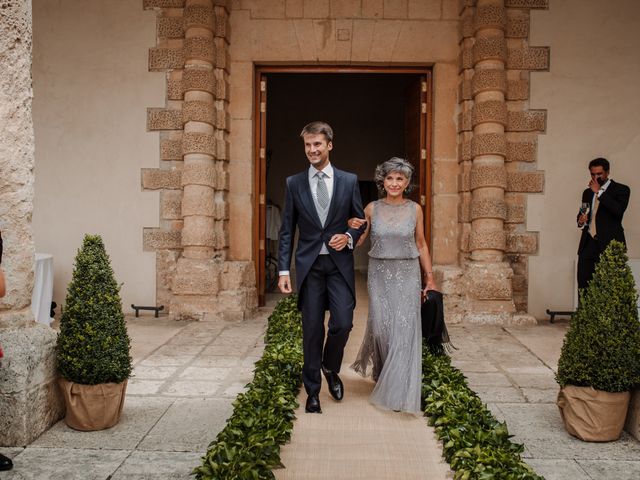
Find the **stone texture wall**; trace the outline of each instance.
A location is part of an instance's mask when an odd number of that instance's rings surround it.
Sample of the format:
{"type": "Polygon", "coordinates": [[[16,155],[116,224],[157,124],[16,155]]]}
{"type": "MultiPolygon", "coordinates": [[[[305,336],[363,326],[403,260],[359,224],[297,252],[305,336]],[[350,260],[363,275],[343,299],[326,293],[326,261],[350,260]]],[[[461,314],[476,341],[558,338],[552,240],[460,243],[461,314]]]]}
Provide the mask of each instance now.
{"type": "Polygon", "coordinates": [[[55,380],[55,333],[47,326],[36,324],[30,307],[33,284],[34,249],[32,235],[34,142],[31,109],[32,96],[31,81],[31,45],[32,37],[31,4],[30,0],[8,0],[3,3],[0,12],[0,83],[3,87],[0,91],[0,226],[4,243],[2,268],[6,275],[7,293],[0,301],[0,340],[5,356],[0,362],[0,446],[25,445],[36,438],[62,415],[63,408],[55,380]]]}
{"type": "Polygon", "coordinates": [[[144,0],[144,8],[157,10],[157,45],[149,50],[149,67],[150,71],[165,72],[167,80],[166,106],[148,108],[147,129],[160,132],[160,168],[142,170],[142,188],[160,191],[160,226],[144,230],[144,245],[146,250],[155,250],[157,257],[157,303],[169,306],[170,312],[180,318],[201,318],[204,312],[219,313],[228,318],[241,318],[256,306],[256,294],[251,262],[229,260],[229,145],[228,82],[229,12],[225,1],[197,0],[144,0]]]}
{"type": "Polygon", "coordinates": [[[464,270],[464,276],[447,279],[449,284],[461,282],[469,288],[452,287],[451,302],[459,308],[458,318],[470,321],[501,323],[532,321],[532,317],[523,315],[527,310],[528,255],[537,253],[537,234],[525,230],[526,193],[543,192],[544,180],[543,173],[536,170],[537,135],[546,129],[546,112],[529,110],[529,72],[549,69],[549,48],[528,46],[530,8],[547,8],[546,0],[462,0],[461,5],[460,40],[460,101],[458,157],[461,168],[459,183],[460,199],[460,263],[464,270]]]}

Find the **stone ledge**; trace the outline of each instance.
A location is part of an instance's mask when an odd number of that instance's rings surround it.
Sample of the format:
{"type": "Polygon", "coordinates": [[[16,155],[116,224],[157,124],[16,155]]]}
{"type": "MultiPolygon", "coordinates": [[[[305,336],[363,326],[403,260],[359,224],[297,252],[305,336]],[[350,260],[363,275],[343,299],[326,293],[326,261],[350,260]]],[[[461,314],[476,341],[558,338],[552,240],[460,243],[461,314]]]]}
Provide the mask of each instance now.
{"type": "Polygon", "coordinates": [[[538,238],[536,233],[507,233],[506,252],[508,253],[531,254],[537,253],[538,249],[538,238]]]}
{"type": "Polygon", "coordinates": [[[182,249],[181,238],[181,231],[164,231],[158,228],[148,228],[143,228],[143,251],[154,251],[158,249],[182,249]]]}
{"type": "Polygon", "coordinates": [[[184,67],[184,57],[182,48],[171,48],[153,47],[149,49],[149,63],[148,67],[149,71],[163,71],[173,69],[178,69],[184,67]]]}
{"type": "Polygon", "coordinates": [[[167,8],[183,8],[187,0],[143,0],[143,9],[167,8]]]}
{"type": "Polygon", "coordinates": [[[507,131],[512,132],[542,132],[546,131],[546,111],[542,110],[530,110],[526,111],[508,111],[507,131]]]}
{"type": "Polygon", "coordinates": [[[145,190],[172,189],[181,189],[181,170],[168,170],[160,169],[144,168],[141,169],[142,187],[145,190]]]}
{"type": "Polygon", "coordinates": [[[507,176],[507,191],[512,192],[520,192],[539,193],[543,192],[544,184],[544,172],[509,172],[507,176]]]}
{"type": "Polygon", "coordinates": [[[505,6],[508,8],[520,8],[543,9],[548,9],[548,4],[549,0],[505,0],[505,6]]]}
{"type": "Polygon", "coordinates": [[[549,65],[550,51],[549,47],[527,47],[523,48],[509,49],[506,65],[508,69],[519,70],[526,70],[549,71],[549,65]]]}
{"type": "Polygon", "coordinates": [[[157,21],[157,37],[161,39],[175,39],[184,37],[184,33],[183,22],[181,17],[160,17],[157,21]]]}
{"type": "Polygon", "coordinates": [[[182,130],[182,110],[161,108],[147,108],[147,131],[170,130],[182,130]]]}

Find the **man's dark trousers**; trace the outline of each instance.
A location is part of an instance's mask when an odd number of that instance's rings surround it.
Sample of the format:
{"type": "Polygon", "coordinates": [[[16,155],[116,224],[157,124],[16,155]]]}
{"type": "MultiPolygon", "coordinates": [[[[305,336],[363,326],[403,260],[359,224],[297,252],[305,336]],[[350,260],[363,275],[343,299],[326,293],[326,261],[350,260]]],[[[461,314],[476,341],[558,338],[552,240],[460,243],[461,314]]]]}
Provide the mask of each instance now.
{"type": "Polygon", "coordinates": [[[303,321],[303,343],[305,355],[302,375],[306,391],[310,395],[319,393],[321,386],[320,370],[322,366],[337,373],[340,369],[343,357],[343,352],[352,328],[353,314],[355,303],[352,292],[330,255],[319,255],[313,264],[301,288],[301,309],[303,321]],[[325,343],[325,331],[324,320],[326,307],[330,313],[327,338],[325,343]]]}

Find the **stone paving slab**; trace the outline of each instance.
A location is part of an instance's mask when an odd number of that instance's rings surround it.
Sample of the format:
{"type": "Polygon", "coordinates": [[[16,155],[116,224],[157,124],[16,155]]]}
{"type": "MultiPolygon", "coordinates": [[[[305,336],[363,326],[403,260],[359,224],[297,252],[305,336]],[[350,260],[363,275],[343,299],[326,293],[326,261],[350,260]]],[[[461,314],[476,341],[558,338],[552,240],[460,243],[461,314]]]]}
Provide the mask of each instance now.
{"type": "Polygon", "coordinates": [[[2,473],[2,479],[7,480],[105,480],[122,464],[129,454],[129,450],[103,450],[89,449],[29,447],[13,459],[14,469],[2,473]]]}
{"type": "Polygon", "coordinates": [[[61,420],[37,439],[32,445],[38,447],[49,447],[53,448],[64,446],[64,448],[93,449],[133,450],[168,410],[174,400],[162,398],[151,398],[126,396],[121,421],[112,428],[100,431],[88,432],[83,432],[71,429],[61,420]]]}
{"type": "Polygon", "coordinates": [[[536,326],[505,327],[476,325],[453,325],[448,329],[453,343],[459,349],[452,352],[452,363],[464,373],[470,386],[487,405],[497,419],[506,422],[515,442],[521,443],[526,447],[522,457],[540,474],[548,480],[603,480],[640,479],[640,443],[625,432],[618,441],[605,443],[584,442],[573,437],[566,432],[557,407],[555,403],[559,389],[554,377],[564,337],[568,328],[568,322],[559,322],[554,324],[543,323],[536,326]],[[508,379],[510,386],[505,386],[504,379],[508,379]]]}
{"type": "Polygon", "coordinates": [[[190,473],[195,466],[199,465],[202,455],[194,452],[141,451],[134,451],[120,466],[112,476],[110,480],[193,480],[194,478],[190,473]]]}
{"type": "Polygon", "coordinates": [[[138,446],[138,450],[149,450],[195,452],[205,452],[207,447],[221,429],[225,426],[227,418],[231,415],[233,410],[230,399],[194,398],[176,400],[153,428],[145,437],[138,446]]]}

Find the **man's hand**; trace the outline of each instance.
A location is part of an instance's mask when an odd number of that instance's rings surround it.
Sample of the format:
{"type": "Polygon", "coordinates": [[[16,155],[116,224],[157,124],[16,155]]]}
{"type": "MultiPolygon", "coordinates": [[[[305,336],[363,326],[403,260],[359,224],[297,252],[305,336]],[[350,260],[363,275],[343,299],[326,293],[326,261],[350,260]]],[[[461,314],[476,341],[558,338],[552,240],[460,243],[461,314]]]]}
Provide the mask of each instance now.
{"type": "Polygon", "coordinates": [[[279,290],[283,293],[287,294],[292,292],[290,277],[289,275],[283,275],[279,277],[278,284],[279,290]]]}
{"type": "Polygon", "coordinates": [[[598,194],[598,191],[599,193],[601,187],[597,180],[597,178],[592,177],[589,183],[589,187],[594,193],[598,194]]]}
{"type": "Polygon", "coordinates": [[[344,249],[347,245],[349,240],[349,236],[345,234],[336,234],[331,237],[328,246],[338,251],[344,249]]]}
{"type": "Polygon", "coordinates": [[[588,214],[584,213],[586,214],[583,214],[579,215],[578,220],[578,227],[581,228],[588,222],[588,214]]]}

